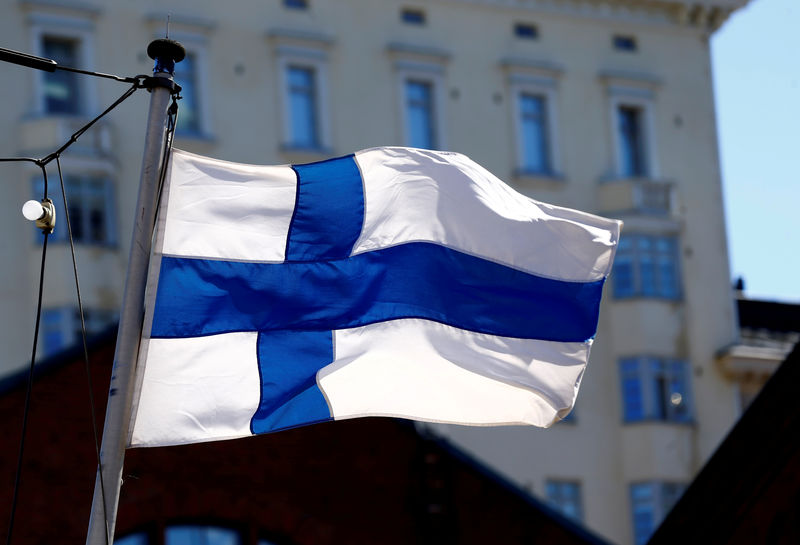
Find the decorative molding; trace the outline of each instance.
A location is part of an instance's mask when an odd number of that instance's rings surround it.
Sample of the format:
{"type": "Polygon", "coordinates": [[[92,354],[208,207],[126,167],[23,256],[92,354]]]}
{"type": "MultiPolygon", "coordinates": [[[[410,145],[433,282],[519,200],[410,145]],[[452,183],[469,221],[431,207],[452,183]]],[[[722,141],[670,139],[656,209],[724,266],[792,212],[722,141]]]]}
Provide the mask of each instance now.
{"type": "Polygon", "coordinates": [[[103,12],[103,8],[90,3],[72,0],[19,0],[19,6],[25,10],[35,12],[51,12],[56,11],[62,14],[67,14],[79,17],[88,18],[95,18],[103,12]]]}
{"type": "Polygon", "coordinates": [[[651,24],[670,25],[712,32],[719,28],[732,13],[747,4],[750,0],[437,0],[446,3],[485,5],[517,11],[536,12],[604,20],[651,24]]]}
{"type": "Polygon", "coordinates": [[[274,28],[268,30],[266,34],[267,38],[279,46],[298,46],[309,47],[317,49],[329,49],[335,42],[335,38],[326,34],[308,31],[286,28],[274,28]]]}
{"type": "Polygon", "coordinates": [[[193,16],[177,15],[171,12],[151,12],[145,15],[145,20],[148,25],[160,25],[161,28],[166,28],[167,20],[169,16],[169,30],[172,31],[174,27],[184,27],[184,29],[189,31],[206,33],[212,31],[216,26],[216,22],[212,20],[193,16]]]}
{"type": "Polygon", "coordinates": [[[447,62],[453,56],[449,52],[441,49],[430,47],[414,45],[400,42],[392,42],[387,45],[386,50],[389,55],[398,59],[415,57],[418,58],[423,57],[429,62],[433,62],[443,64],[447,62]]]}

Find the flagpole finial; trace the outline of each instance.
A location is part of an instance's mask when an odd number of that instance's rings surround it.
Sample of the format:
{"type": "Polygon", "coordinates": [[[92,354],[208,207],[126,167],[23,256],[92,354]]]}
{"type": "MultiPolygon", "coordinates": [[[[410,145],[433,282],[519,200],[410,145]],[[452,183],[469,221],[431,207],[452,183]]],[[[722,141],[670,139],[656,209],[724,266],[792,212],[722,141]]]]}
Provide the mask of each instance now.
{"type": "Polygon", "coordinates": [[[164,38],[165,39],[156,39],[149,44],[147,50],[148,56],[155,61],[154,73],[162,72],[172,74],[174,73],[174,67],[175,63],[180,62],[185,58],[186,52],[184,47],[178,42],[164,38]]]}

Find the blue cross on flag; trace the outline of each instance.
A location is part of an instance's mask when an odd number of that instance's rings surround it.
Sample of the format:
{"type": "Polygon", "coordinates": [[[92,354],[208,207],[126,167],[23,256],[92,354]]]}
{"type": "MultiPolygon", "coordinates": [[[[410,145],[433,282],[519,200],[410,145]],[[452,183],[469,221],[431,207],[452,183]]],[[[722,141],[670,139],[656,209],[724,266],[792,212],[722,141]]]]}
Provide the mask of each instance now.
{"type": "Polygon", "coordinates": [[[336,159],[296,166],[255,166],[220,161],[176,150],[172,153],[157,226],[132,414],[130,446],[156,446],[242,437],[331,420],[368,416],[389,416],[472,425],[527,424],[546,427],[566,415],[573,406],[595,334],[603,285],[612,264],[621,222],[537,202],[521,195],[462,154],[403,148],[374,148],[336,159]]]}

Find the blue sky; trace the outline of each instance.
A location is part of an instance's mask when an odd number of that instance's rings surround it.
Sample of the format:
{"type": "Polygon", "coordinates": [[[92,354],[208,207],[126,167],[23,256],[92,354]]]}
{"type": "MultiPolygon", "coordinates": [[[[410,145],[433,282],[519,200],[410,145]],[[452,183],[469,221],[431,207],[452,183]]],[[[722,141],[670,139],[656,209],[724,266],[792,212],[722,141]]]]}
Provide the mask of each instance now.
{"type": "Polygon", "coordinates": [[[800,303],[800,2],[796,0],[752,0],[748,6],[734,14],[712,38],[712,48],[717,117],[732,277],[744,276],[747,296],[800,303]]]}

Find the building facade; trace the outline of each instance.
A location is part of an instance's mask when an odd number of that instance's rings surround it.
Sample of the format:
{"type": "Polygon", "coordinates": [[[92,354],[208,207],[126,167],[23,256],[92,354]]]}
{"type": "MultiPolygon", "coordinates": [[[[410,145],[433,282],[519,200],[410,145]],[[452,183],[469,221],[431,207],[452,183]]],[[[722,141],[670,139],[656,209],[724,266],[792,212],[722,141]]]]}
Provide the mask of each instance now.
{"type": "MultiPolygon", "coordinates": [[[[379,0],[243,0],[234,6],[187,1],[4,0],[3,46],[50,58],[64,65],[126,76],[151,72],[146,44],[166,31],[187,48],[187,58],[177,66],[176,78],[182,87],[176,147],[226,160],[264,164],[314,161],[378,145],[406,145],[464,152],[524,194],[536,199],[625,220],[614,271],[606,287],[598,335],[574,413],[552,429],[425,427],[453,441],[606,538],[617,543],[643,543],[736,419],[740,410],[738,386],[717,362],[719,350],[736,344],[735,310],[730,288],[711,76],[709,37],[744,0],[379,0]]],[[[116,318],[123,284],[141,161],[147,94],[141,90],[80,138],[62,158],[89,329],[99,329],[116,318]]],[[[3,107],[0,112],[0,156],[45,156],[125,91],[124,84],[61,72],[44,73],[2,63],[3,107]]],[[[18,212],[23,201],[43,196],[42,172],[33,164],[2,164],[3,246],[0,341],[5,349],[0,368],[7,373],[22,366],[30,355],[42,237],[18,212]]],[[[76,341],[79,328],[68,247],[62,222],[50,243],[39,350],[50,354],[76,341]]],[[[50,168],[48,188],[58,207],[57,173],[50,168]]]]}

